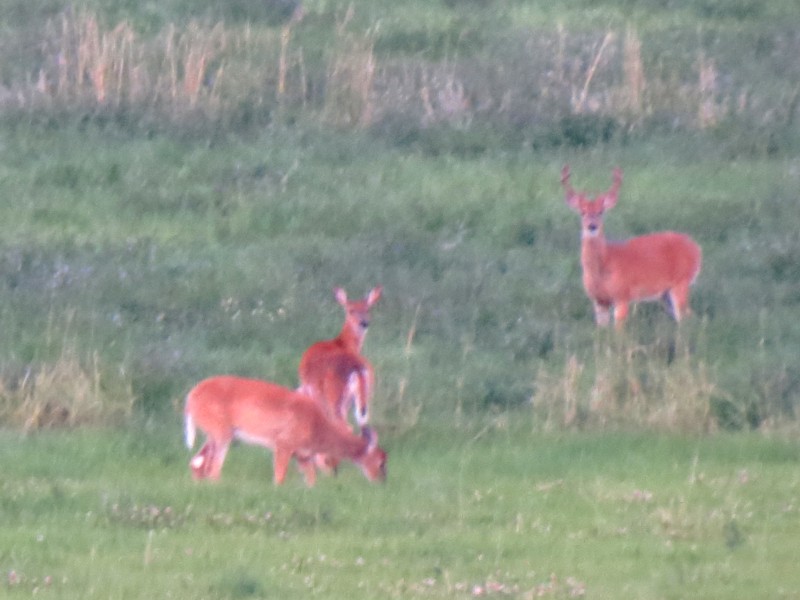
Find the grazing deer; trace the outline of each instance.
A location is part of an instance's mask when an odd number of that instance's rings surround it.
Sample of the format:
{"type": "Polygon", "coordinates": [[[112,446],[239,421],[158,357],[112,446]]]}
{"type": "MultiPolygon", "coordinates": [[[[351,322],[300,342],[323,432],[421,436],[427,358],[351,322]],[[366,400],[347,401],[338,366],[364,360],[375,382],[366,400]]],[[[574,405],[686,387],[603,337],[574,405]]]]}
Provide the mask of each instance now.
{"type": "Polygon", "coordinates": [[[698,275],[701,267],[701,248],[689,235],[671,231],[651,233],[619,242],[607,241],[604,234],[603,221],[604,212],[616,206],[623,173],[618,167],[613,171],[613,182],[609,190],[593,199],[583,193],[577,192],[571,187],[569,165],[562,168],[561,181],[565,191],[567,205],[581,216],[581,259],[584,287],[594,306],[596,323],[601,326],[608,325],[612,308],[616,328],[621,328],[627,316],[630,302],[661,299],[668,304],[676,321],[689,314],[689,288],[698,275]]]}
{"type": "Polygon", "coordinates": [[[335,298],[345,311],[344,325],[336,338],[316,342],[307,349],[301,358],[298,370],[301,390],[319,401],[337,418],[346,422],[348,410],[352,404],[356,423],[361,427],[369,420],[369,404],[374,384],[374,372],[370,363],[360,354],[370,321],[370,308],[381,298],[382,286],[376,286],[362,299],[349,301],[346,293],[341,287],[334,290],[335,298]]]}
{"type": "Polygon", "coordinates": [[[273,451],[274,483],[279,486],[284,480],[289,462],[294,456],[309,488],[314,485],[316,477],[314,456],[320,453],[338,460],[347,459],[358,465],[370,481],[385,480],[387,454],[377,444],[377,435],[368,427],[363,428],[360,435],[354,434],[347,425],[329,417],[316,400],[301,393],[270,382],[231,376],[216,376],[201,381],[188,393],[184,412],[186,445],[191,449],[194,445],[197,428],[205,432],[207,439],[202,448],[189,462],[194,479],[218,479],[230,444],[235,439],[269,448],[273,451]]]}

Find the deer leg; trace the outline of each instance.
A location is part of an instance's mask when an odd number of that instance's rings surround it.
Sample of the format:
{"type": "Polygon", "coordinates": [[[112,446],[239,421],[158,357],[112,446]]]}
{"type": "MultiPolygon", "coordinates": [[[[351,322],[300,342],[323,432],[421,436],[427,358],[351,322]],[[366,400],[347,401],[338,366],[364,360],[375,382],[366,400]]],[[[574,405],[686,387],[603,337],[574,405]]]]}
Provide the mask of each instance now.
{"type": "Polygon", "coordinates": [[[679,322],[684,316],[688,316],[691,312],[688,301],[689,293],[689,287],[686,285],[680,285],[673,288],[667,293],[672,310],[672,314],[674,319],[679,322]]]}
{"type": "Polygon", "coordinates": [[[629,309],[629,305],[628,302],[619,302],[614,305],[614,319],[615,327],[618,329],[622,328],[627,317],[629,309]]]}
{"type": "Polygon", "coordinates": [[[207,467],[206,476],[214,480],[219,479],[230,443],[230,439],[220,444],[214,444],[214,448],[212,453],[211,460],[207,462],[207,467]]]}
{"type": "Polygon", "coordinates": [[[608,325],[610,321],[610,309],[609,305],[599,303],[595,302],[594,304],[595,320],[597,325],[604,327],[608,325]]]}
{"type": "Polygon", "coordinates": [[[316,454],[314,457],[315,466],[327,474],[331,475],[336,475],[337,473],[339,461],[331,456],[324,454],[316,454]]]}
{"type": "Polygon", "coordinates": [[[359,424],[362,419],[363,414],[366,419],[366,401],[362,394],[360,382],[359,371],[354,369],[349,375],[346,383],[342,391],[342,395],[339,401],[339,415],[343,420],[347,420],[346,414],[349,407],[353,406],[354,417],[359,424]]]}
{"type": "Polygon", "coordinates": [[[197,480],[205,478],[208,476],[209,466],[214,454],[214,446],[212,440],[207,440],[198,453],[194,455],[190,462],[190,467],[193,478],[197,480]]]}
{"type": "Polygon", "coordinates": [[[360,395],[361,405],[359,408],[359,412],[356,416],[358,424],[362,426],[366,424],[369,416],[369,408],[368,404],[371,398],[375,383],[374,369],[367,363],[364,368],[364,373],[365,387],[360,395]]]}
{"type": "Polygon", "coordinates": [[[291,452],[281,448],[276,448],[274,451],[273,465],[274,469],[274,481],[275,485],[281,485],[284,481],[290,460],[292,456],[291,452]]]}
{"type": "Polygon", "coordinates": [[[315,457],[314,455],[303,458],[296,456],[296,460],[300,471],[304,474],[306,484],[309,488],[314,486],[316,478],[315,457]]]}
{"type": "Polygon", "coordinates": [[[672,298],[670,289],[662,294],[661,299],[662,304],[663,303],[664,307],[670,316],[672,316],[675,320],[679,320],[676,317],[675,305],[672,298]]]}

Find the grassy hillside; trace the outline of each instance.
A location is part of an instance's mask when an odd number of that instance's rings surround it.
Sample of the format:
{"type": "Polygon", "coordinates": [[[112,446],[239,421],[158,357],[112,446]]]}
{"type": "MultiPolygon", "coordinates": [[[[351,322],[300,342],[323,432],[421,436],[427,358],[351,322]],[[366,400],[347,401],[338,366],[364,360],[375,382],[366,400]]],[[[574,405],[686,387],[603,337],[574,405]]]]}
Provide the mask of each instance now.
{"type": "MultiPolygon", "coordinates": [[[[679,395],[727,405],[726,425],[791,417],[797,400],[797,331],[793,316],[797,301],[796,170],[790,157],[727,161],[705,139],[690,137],[553,152],[487,153],[468,159],[401,151],[365,134],[272,126],[256,136],[199,142],[158,134],[145,139],[92,126],[7,126],[2,158],[4,196],[11,200],[3,205],[3,370],[7,388],[14,390],[29,374],[69,359],[99,372],[100,388],[130,389],[141,409],[170,408],[194,380],[216,371],[264,376],[293,386],[300,353],[313,340],[334,335],[342,319],[330,289],[341,284],[354,296],[381,282],[385,288],[365,350],[378,369],[377,414],[420,407],[431,416],[452,414],[454,409],[526,406],[539,385],[561,379],[571,359],[582,368],[575,388],[583,404],[599,384],[595,367],[605,359],[643,384],[644,401],[659,403],[667,392],[646,388],[654,370],[680,387],[679,395]],[[608,234],[619,236],[670,227],[692,233],[703,247],[705,263],[691,302],[697,316],[678,330],[658,306],[642,305],[633,316],[626,336],[597,335],[580,281],[576,217],[564,206],[558,184],[558,170],[564,161],[572,163],[576,186],[604,189],[610,179],[609,164],[625,166],[621,205],[608,215],[608,234]],[[668,361],[677,348],[688,353],[680,368],[668,361]],[[615,343],[623,346],[611,357],[606,353],[615,343]]],[[[639,392],[621,389],[621,402],[639,392]]]]}

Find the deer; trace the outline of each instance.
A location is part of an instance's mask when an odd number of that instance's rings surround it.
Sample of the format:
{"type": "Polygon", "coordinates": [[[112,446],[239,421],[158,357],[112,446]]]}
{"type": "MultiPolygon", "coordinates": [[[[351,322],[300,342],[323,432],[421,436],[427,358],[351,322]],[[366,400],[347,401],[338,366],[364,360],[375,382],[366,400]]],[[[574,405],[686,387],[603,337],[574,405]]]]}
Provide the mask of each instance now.
{"type": "Polygon", "coordinates": [[[338,336],[332,339],[319,341],[308,347],[301,357],[298,369],[301,390],[315,398],[337,418],[346,423],[348,410],[352,406],[356,423],[360,426],[365,426],[369,418],[369,405],[374,384],[374,369],[361,352],[370,322],[370,310],[381,297],[382,287],[377,285],[365,297],[357,300],[349,300],[344,289],[335,287],[334,296],[344,310],[345,315],[344,322],[338,336]]]}
{"type": "Polygon", "coordinates": [[[363,427],[359,435],[353,433],[349,427],[337,419],[332,419],[318,401],[297,390],[293,390],[272,382],[229,375],[222,375],[203,379],[187,393],[184,412],[184,434],[186,446],[190,449],[194,448],[197,428],[206,434],[206,442],[188,463],[194,479],[218,480],[230,445],[234,439],[271,449],[273,453],[273,477],[275,486],[284,482],[290,461],[294,457],[309,489],[314,486],[316,478],[315,455],[323,454],[338,460],[347,459],[356,464],[369,481],[385,481],[387,454],[378,444],[377,434],[370,427],[363,427]]]}
{"type": "Polygon", "coordinates": [[[593,304],[596,324],[601,327],[609,325],[612,309],[615,328],[621,329],[626,321],[631,303],[650,300],[662,300],[677,323],[690,314],[689,298],[690,288],[700,273],[702,256],[701,248],[689,235],[673,231],[655,232],[620,241],[607,241],[604,232],[603,214],[616,205],[622,181],[622,169],[614,168],[612,184],[608,191],[593,198],[584,193],[576,192],[570,184],[570,168],[566,164],[561,171],[561,182],[565,192],[566,204],[581,217],[581,260],[584,288],[593,304]]]}

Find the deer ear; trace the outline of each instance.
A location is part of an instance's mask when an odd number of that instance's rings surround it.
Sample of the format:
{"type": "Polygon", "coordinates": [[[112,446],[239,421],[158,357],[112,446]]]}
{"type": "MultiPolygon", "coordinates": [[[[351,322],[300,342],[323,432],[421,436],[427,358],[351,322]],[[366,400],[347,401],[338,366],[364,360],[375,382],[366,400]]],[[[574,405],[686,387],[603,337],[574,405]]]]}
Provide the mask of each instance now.
{"type": "Polygon", "coordinates": [[[347,302],[347,295],[345,289],[338,287],[334,289],[334,294],[337,301],[340,305],[345,306],[347,302]]]}
{"type": "Polygon", "coordinates": [[[367,299],[367,303],[370,307],[377,302],[380,298],[382,294],[382,286],[378,285],[371,290],[368,295],[367,299]]]}

